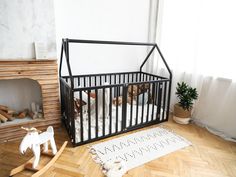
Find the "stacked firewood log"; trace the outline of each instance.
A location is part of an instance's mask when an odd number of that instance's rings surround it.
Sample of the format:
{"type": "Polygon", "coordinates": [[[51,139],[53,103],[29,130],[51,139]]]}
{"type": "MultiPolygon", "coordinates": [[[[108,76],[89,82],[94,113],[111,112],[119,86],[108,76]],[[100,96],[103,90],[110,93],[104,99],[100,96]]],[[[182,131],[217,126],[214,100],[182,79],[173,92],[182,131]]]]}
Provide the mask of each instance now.
{"type": "Polygon", "coordinates": [[[32,104],[31,102],[31,112],[29,109],[25,109],[21,111],[16,111],[6,106],[2,105],[0,105],[0,123],[4,123],[8,121],[12,121],[17,118],[18,119],[22,119],[27,117],[31,117],[33,119],[39,118],[43,118],[43,114],[42,111],[37,104],[33,102],[32,104]]]}
{"type": "Polygon", "coordinates": [[[0,105],[0,122],[3,122],[10,121],[14,120],[15,114],[16,112],[15,111],[11,109],[6,106],[0,105]]]}
{"type": "Polygon", "coordinates": [[[14,120],[14,117],[15,111],[10,109],[6,106],[0,105],[0,122],[3,122],[10,121],[14,120]]]}

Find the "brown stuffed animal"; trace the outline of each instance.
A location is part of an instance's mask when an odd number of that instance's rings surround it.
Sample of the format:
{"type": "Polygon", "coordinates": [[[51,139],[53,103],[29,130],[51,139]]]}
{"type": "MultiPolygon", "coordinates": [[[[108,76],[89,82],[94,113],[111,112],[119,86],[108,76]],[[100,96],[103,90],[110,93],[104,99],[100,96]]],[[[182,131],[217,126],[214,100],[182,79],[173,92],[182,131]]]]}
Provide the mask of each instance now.
{"type": "MultiPolygon", "coordinates": [[[[149,88],[149,84],[142,84],[138,85],[129,85],[128,88],[128,96],[127,101],[130,105],[132,101],[132,98],[135,102],[137,100],[137,96],[141,94],[146,92],[149,88]]],[[[119,96],[118,99],[118,104],[117,101],[116,97],[114,98],[113,99],[113,104],[116,105],[116,104],[121,105],[122,103],[122,96],[119,96]]]]}
{"type": "Polygon", "coordinates": [[[82,99],[82,102],[81,100],[76,98],[74,101],[74,103],[75,109],[78,114],[80,113],[80,108],[85,105],[86,105],[86,101],[85,103],[82,99]],[[82,104],[81,105],[81,103],[82,103],[82,104]]]}
{"type": "MultiPolygon", "coordinates": [[[[112,102],[114,105],[118,105],[116,104],[121,105],[123,101],[122,100],[122,96],[119,96],[118,99],[118,103],[116,98],[117,97],[113,98],[112,102]]],[[[127,102],[131,104],[131,97],[128,96],[127,101],[127,102]]]]}
{"type": "MultiPolygon", "coordinates": [[[[74,99],[74,103],[75,111],[78,113],[80,113],[80,108],[85,105],[88,104],[83,100],[81,100],[77,98],[74,99]]],[[[95,99],[96,98],[96,94],[92,92],[89,93],[85,92],[87,94],[92,98],[95,99]]]]}
{"type": "Polygon", "coordinates": [[[117,97],[113,98],[112,102],[114,105],[118,105],[116,104],[121,105],[122,103],[122,96],[119,96],[117,100],[117,97]]]}
{"type": "Polygon", "coordinates": [[[132,89],[132,85],[129,85],[128,90],[128,92],[129,96],[134,95],[132,96],[137,96],[145,92],[149,89],[149,84],[141,84],[139,85],[133,85],[133,91],[132,89]]]}

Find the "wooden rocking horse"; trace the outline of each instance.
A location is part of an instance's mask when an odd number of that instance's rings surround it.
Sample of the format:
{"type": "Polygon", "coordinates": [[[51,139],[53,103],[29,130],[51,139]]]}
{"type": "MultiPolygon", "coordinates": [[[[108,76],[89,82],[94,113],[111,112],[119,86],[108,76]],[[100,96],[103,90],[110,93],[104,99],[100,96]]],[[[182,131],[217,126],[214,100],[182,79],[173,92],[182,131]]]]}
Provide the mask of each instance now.
{"type": "Polygon", "coordinates": [[[56,146],[54,138],[54,131],[52,126],[49,126],[45,132],[42,132],[33,127],[34,128],[26,128],[22,127],[22,129],[26,130],[27,132],[26,136],[23,139],[20,145],[19,149],[22,154],[24,154],[28,148],[32,150],[34,155],[35,156],[26,163],[12,170],[9,176],[12,176],[16,174],[25,170],[29,170],[35,172],[34,177],[39,176],[45,172],[48,168],[53,165],[53,164],[58,158],[63,151],[67,144],[67,141],[65,142],[64,143],[58,152],[56,146]],[[47,156],[53,158],[46,165],[42,167],[38,167],[39,165],[40,159],[40,155],[44,155],[41,157],[47,156]],[[48,147],[48,142],[50,142],[51,149],[52,149],[51,153],[49,152],[48,147]],[[42,143],[44,148],[43,147],[42,153],[40,147],[42,143]]]}
{"type": "Polygon", "coordinates": [[[34,156],[34,160],[32,168],[34,168],[35,169],[38,165],[40,158],[40,145],[43,144],[44,146],[43,152],[48,152],[48,141],[50,141],[50,143],[52,150],[53,155],[55,155],[57,151],[56,144],[55,144],[53,127],[51,126],[49,126],[46,131],[40,134],[38,134],[42,131],[39,131],[35,128],[26,128],[22,127],[22,129],[26,130],[27,132],[26,136],[23,139],[20,145],[19,150],[23,155],[28,148],[32,149],[34,156]]]}

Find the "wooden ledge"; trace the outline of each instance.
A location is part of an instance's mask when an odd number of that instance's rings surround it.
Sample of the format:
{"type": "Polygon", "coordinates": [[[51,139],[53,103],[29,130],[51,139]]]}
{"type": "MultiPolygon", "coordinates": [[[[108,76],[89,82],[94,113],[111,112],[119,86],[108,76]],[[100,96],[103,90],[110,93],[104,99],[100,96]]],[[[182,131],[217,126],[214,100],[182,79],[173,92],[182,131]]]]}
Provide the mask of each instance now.
{"type": "Polygon", "coordinates": [[[31,62],[39,62],[46,61],[44,62],[51,61],[57,61],[57,59],[0,59],[0,62],[28,62],[26,61],[31,62]]]}

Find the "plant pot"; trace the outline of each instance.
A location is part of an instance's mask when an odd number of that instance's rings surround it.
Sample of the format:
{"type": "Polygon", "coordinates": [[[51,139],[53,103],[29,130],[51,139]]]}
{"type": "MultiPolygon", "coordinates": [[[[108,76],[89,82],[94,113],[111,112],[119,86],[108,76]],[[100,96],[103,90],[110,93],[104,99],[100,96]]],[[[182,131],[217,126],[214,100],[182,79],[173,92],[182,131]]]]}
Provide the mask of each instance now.
{"type": "Polygon", "coordinates": [[[173,120],[178,123],[183,124],[188,124],[191,117],[191,110],[187,110],[183,109],[178,103],[174,105],[174,113],[173,120]]]}

